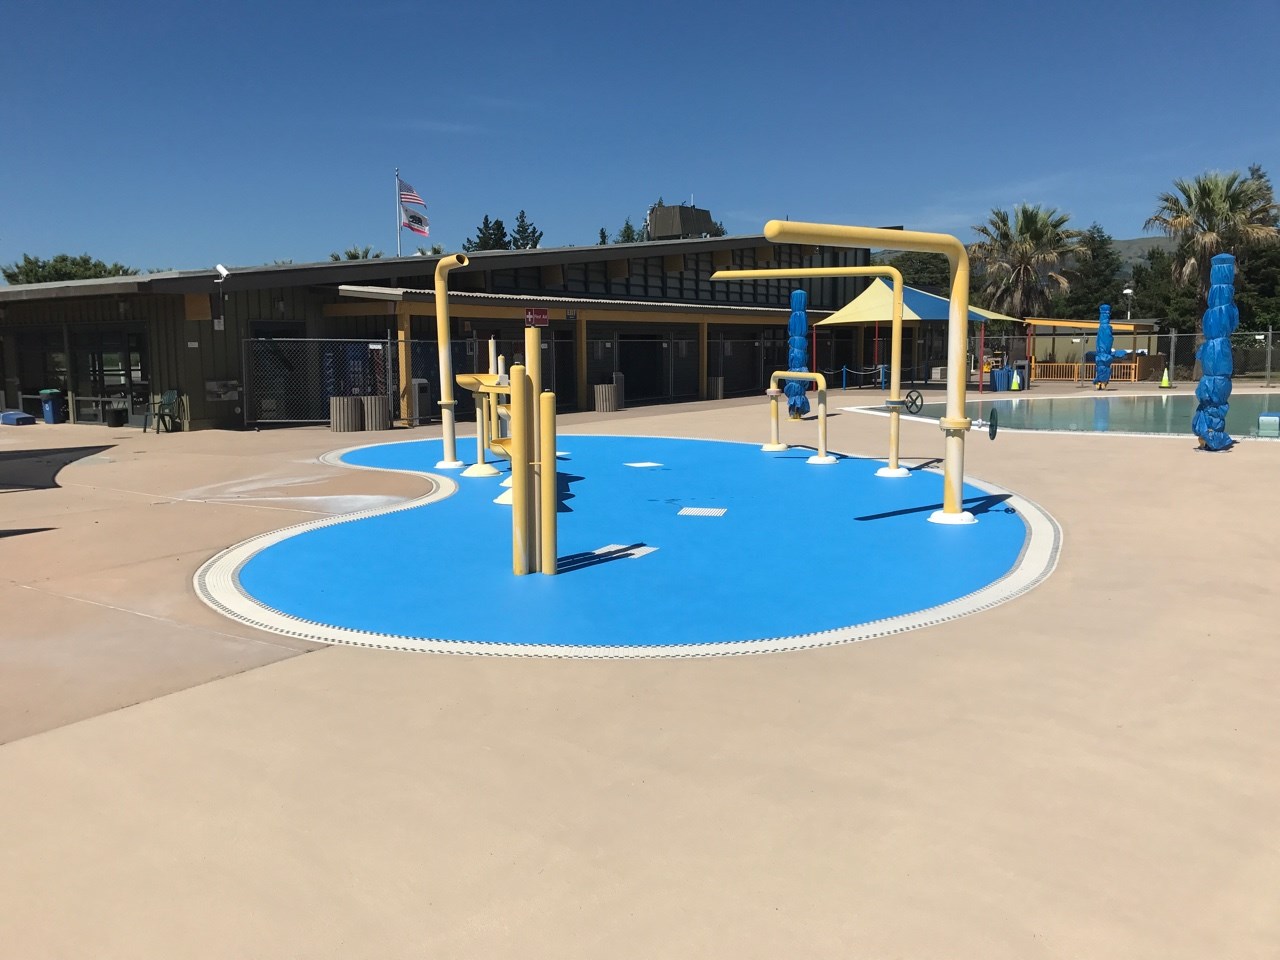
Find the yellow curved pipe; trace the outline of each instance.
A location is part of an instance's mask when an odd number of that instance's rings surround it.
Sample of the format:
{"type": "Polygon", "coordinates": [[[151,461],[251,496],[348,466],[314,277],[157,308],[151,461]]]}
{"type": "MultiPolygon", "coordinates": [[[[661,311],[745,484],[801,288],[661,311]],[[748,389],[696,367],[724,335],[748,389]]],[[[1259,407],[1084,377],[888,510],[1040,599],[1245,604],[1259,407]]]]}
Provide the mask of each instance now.
{"type": "Polygon", "coordinates": [[[780,442],[780,399],[784,392],[777,385],[782,380],[797,380],[813,382],[817,385],[819,441],[817,454],[806,462],[813,464],[835,464],[837,459],[827,454],[827,434],[826,409],[827,383],[824,375],[818,372],[776,371],[770,375],[768,394],[770,401],[771,431],[771,441],[760,449],[767,451],[779,451],[788,449],[788,445],[780,442]]]}
{"type": "Polygon", "coordinates": [[[443,441],[443,458],[436,466],[443,469],[455,469],[463,467],[456,453],[456,429],[454,408],[456,403],[453,390],[454,380],[452,369],[447,277],[451,270],[468,265],[469,260],[463,253],[440,258],[436,265],[434,278],[438,355],[441,397],[440,401],[443,441]]]}
{"type": "Polygon", "coordinates": [[[941,253],[948,258],[951,276],[949,304],[946,415],[938,422],[945,435],[943,509],[930,517],[936,523],[973,523],[973,516],[963,510],[964,437],[972,422],[964,414],[966,379],[967,330],[969,303],[969,264],[966,248],[957,238],[944,234],[842,225],[770,220],[764,226],[764,236],[773,242],[848,247],[859,247],[941,253]]]}
{"type": "Polygon", "coordinates": [[[908,474],[899,467],[901,392],[901,353],[903,310],[903,278],[900,271],[889,265],[854,267],[782,268],[723,270],[714,272],[710,279],[821,278],[856,276],[889,277],[892,282],[890,384],[888,401],[890,421],[890,445],[886,476],[904,476],[908,474]]]}

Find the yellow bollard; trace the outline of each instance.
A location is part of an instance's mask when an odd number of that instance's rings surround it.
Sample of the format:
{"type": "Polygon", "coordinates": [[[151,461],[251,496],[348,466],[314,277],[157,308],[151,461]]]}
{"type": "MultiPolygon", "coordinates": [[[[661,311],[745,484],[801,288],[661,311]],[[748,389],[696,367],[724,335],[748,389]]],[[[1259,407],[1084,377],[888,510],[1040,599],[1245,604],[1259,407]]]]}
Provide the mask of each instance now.
{"type": "Polygon", "coordinates": [[[546,575],[556,575],[558,567],[558,482],[556,452],[556,398],[553,392],[545,392],[539,397],[540,411],[541,456],[540,461],[540,496],[541,518],[539,534],[540,558],[540,571],[546,575]]]}
{"type": "Polygon", "coordinates": [[[530,572],[529,499],[530,478],[529,474],[528,401],[528,383],[523,365],[515,365],[510,369],[511,405],[509,450],[512,482],[512,539],[513,573],[519,577],[530,572]]]}
{"type": "Polygon", "coordinates": [[[493,404],[492,399],[488,394],[476,391],[476,462],[463,470],[462,475],[468,477],[489,477],[498,475],[500,471],[487,461],[486,454],[489,447],[489,423],[491,419],[490,408],[493,404]]]}
{"type": "Polygon", "coordinates": [[[780,442],[780,429],[779,420],[780,416],[779,401],[784,392],[777,387],[776,382],[771,384],[767,394],[770,400],[770,419],[771,425],[770,442],[761,446],[761,450],[765,452],[779,452],[789,449],[788,445],[780,442]]]}
{"type": "Polygon", "coordinates": [[[538,462],[538,452],[540,448],[540,435],[538,427],[540,416],[537,399],[542,392],[541,361],[541,328],[528,326],[525,329],[525,354],[526,374],[529,380],[533,402],[530,408],[531,424],[531,462],[538,462]]]}

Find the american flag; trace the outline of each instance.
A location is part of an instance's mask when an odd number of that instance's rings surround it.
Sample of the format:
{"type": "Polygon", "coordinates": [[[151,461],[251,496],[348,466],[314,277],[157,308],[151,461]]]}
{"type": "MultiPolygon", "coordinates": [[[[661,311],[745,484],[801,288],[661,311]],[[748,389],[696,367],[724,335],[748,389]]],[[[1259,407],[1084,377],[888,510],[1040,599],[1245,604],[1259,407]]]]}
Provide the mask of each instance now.
{"type": "Polygon", "coordinates": [[[409,229],[414,232],[423,236],[429,236],[429,221],[425,214],[410,209],[402,204],[402,226],[409,229]]]}
{"type": "Polygon", "coordinates": [[[399,196],[402,203],[413,203],[425,206],[427,205],[411,185],[398,178],[399,196]]]}

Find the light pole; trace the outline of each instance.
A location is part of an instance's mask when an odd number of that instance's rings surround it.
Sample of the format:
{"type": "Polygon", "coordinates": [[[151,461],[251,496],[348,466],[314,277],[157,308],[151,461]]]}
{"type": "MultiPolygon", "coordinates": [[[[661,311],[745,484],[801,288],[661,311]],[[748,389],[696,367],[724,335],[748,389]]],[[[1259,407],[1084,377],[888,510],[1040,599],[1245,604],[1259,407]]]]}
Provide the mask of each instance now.
{"type": "MultiPolygon", "coordinates": [[[[1131,315],[1132,301],[1134,293],[1132,286],[1128,285],[1121,291],[1122,295],[1126,297],[1126,321],[1128,324],[1131,320],[1131,315]]],[[[1137,364],[1136,355],[1136,343],[1137,339],[1136,330],[1131,330],[1131,345],[1132,351],[1135,355],[1134,363],[1137,364]]]]}

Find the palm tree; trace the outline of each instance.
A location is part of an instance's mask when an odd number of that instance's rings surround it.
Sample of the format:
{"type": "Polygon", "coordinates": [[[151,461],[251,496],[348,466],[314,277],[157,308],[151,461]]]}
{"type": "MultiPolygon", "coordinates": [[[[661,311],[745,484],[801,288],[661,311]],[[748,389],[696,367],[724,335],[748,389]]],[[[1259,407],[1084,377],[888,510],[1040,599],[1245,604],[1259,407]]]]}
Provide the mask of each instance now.
{"type": "Polygon", "coordinates": [[[421,256],[430,256],[444,254],[444,248],[442,244],[433,244],[429,250],[425,247],[419,245],[416,250],[416,255],[421,256]]]}
{"type": "Polygon", "coordinates": [[[362,247],[353,246],[344,251],[343,253],[333,252],[329,255],[331,261],[377,259],[383,256],[381,251],[374,252],[369,244],[362,247]]]}
{"type": "Polygon", "coordinates": [[[1062,292],[1070,287],[1069,279],[1062,266],[1069,258],[1082,259],[1088,252],[1078,244],[1083,233],[1066,227],[1070,215],[1037,205],[1021,204],[1015,207],[1012,223],[1008,212],[997,208],[992,210],[988,222],[972,227],[980,239],[968,247],[969,255],[977,265],[987,305],[994,310],[1021,318],[1046,314],[1052,293],[1062,292]]]}
{"type": "Polygon", "coordinates": [[[1144,223],[1144,230],[1158,229],[1179,242],[1174,269],[1183,281],[1197,280],[1202,305],[1206,302],[1212,257],[1221,252],[1231,253],[1239,257],[1251,248],[1280,242],[1276,226],[1280,208],[1275,202],[1269,181],[1260,169],[1245,178],[1235,171],[1229,173],[1207,172],[1191,180],[1177,179],[1173,184],[1175,192],[1161,193],[1157,212],[1144,223]]]}

